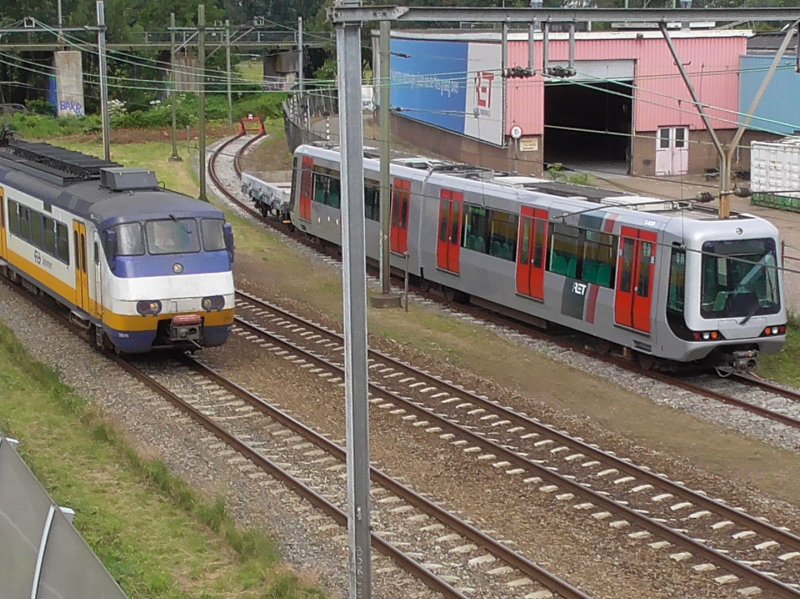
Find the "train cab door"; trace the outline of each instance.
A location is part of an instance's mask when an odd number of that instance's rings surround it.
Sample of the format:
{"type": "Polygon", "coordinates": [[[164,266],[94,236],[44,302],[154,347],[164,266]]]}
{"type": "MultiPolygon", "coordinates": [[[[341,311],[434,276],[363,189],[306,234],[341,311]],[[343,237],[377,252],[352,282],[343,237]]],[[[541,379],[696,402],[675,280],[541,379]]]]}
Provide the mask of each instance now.
{"type": "Polygon", "coordinates": [[[73,237],[75,252],[75,269],[76,277],[75,284],[76,288],[75,301],[76,306],[88,314],[90,311],[90,302],[87,251],[87,241],[86,228],[84,224],[73,220],[73,237]]]}
{"type": "Polygon", "coordinates": [[[410,202],[410,197],[411,181],[395,178],[393,184],[391,202],[391,217],[390,248],[393,253],[404,255],[408,252],[408,226],[410,202]]]}
{"type": "Polygon", "coordinates": [[[642,230],[630,227],[622,227],[618,256],[615,307],[615,324],[632,329],[649,335],[651,331],[655,266],[655,258],[657,250],[657,232],[642,230]]]}
{"type": "Polygon", "coordinates": [[[518,260],[517,264],[516,285],[517,293],[525,296],[544,301],[544,288],[545,258],[547,254],[548,238],[548,211],[529,207],[522,207],[519,235],[519,245],[517,253],[518,260]]]}
{"type": "Polygon", "coordinates": [[[310,222],[312,218],[313,184],[313,157],[304,156],[302,159],[301,172],[299,206],[299,214],[301,219],[310,222]]]}
{"type": "Polygon", "coordinates": [[[103,280],[102,276],[103,266],[101,254],[101,245],[100,236],[95,231],[92,252],[91,250],[92,261],[90,267],[93,271],[94,277],[94,310],[95,314],[98,318],[102,318],[103,314],[103,295],[102,284],[103,280]]]}
{"type": "Polygon", "coordinates": [[[460,254],[462,227],[463,201],[463,193],[443,188],[440,193],[439,236],[437,251],[437,266],[441,269],[456,274],[460,274],[460,254]]]}
{"type": "Polygon", "coordinates": [[[0,259],[5,260],[7,259],[7,241],[6,232],[7,228],[6,209],[5,189],[0,185],[0,259]]]}

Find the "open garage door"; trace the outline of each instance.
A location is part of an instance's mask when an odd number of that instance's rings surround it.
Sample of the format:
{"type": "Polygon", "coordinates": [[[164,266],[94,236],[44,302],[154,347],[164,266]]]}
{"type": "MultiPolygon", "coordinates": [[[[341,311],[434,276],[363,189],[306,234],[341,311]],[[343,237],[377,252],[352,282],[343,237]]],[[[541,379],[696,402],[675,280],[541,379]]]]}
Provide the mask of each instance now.
{"type": "Polygon", "coordinates": [[[577,61],[575,65],[577,77],[545,83],[545,107],[544,159],[547,164],[560,163],[572,168],[629,173],[631,149],[632,113],[632,95],[634,76],[634,61],[577,61]]]}

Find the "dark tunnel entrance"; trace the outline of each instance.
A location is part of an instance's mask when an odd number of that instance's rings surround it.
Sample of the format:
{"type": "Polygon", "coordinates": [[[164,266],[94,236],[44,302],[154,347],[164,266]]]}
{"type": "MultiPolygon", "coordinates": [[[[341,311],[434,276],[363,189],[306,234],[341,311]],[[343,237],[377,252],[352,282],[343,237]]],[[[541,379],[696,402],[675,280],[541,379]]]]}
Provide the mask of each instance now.
{"type": "Polygon", "coordinates": [[[546,165],[560,163],[568,167],[579,168],[591,165],[601,169],[605,167],[611,170],[629,172],[632,123],[632,81],[624,82],[601,81],[593,80],[577,82],[571,81],[548,83],[545,87],[545,109],[544,158],[546,165]]]}

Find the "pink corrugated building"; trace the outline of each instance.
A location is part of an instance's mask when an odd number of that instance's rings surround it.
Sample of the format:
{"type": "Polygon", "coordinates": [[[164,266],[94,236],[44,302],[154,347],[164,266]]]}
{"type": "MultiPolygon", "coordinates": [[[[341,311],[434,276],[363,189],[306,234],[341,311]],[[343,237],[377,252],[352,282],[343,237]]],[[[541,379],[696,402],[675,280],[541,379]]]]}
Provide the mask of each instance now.
{"type": "MultiPolygon", "coordinates": [[[[499,32],[421,30],[392,32],[392,103],[394,133],[448,157],[511,171],[539,174],[546,164],[556,163],[644,175],[678,175],[711,169],[717,166],[717,153],[663,36],[658,30],[636,31],[576,32],[573,78],[542,77],[544,50],[541,31],[534,36],[534,77],[502,77],[505,68],[530,68],[528,32],[510,31],[505,59],[499,32]],[[431,126],[441,130],[441,134],[431,135],[431,126]]],[[[738,123],[740,58],[745,54],[750,31],[675,29],[670,34],[693,85],[722,143],[731,140],[738,123]]],[[[570,62],[568,33],[549,33],[548,67],[565,67],[570,62]]]]}

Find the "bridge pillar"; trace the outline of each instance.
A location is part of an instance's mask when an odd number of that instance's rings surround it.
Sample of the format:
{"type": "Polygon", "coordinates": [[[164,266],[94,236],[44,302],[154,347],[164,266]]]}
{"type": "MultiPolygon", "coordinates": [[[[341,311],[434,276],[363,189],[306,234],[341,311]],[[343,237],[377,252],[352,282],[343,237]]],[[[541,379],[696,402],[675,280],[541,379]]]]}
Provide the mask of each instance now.
{"type": "Polygon", "coordinates": [[[55,84],[54,88],[51,92],[51,102],[56,106],[56,113],[58,117],[69,116],[85,116],[82,62],[82,56],[80,51],[56,51],[54,54],[55,84]]]}

